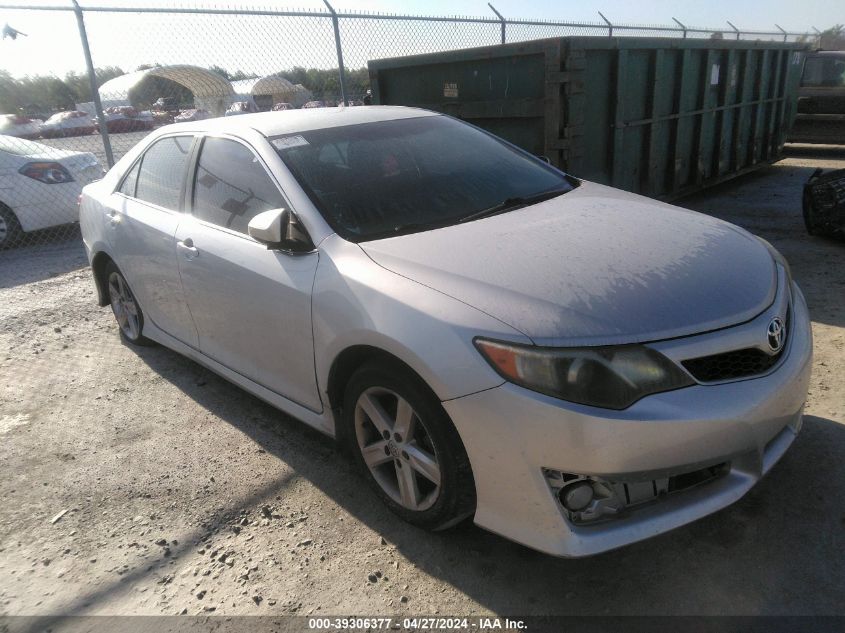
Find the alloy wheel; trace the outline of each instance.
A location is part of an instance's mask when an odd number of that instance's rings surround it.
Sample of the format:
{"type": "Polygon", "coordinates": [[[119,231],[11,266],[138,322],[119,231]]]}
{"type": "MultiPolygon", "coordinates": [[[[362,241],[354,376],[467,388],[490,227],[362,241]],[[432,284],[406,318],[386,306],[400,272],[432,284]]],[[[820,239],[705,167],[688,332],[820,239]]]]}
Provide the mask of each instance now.
{"type": "Polygon", "coordinates": [[[140,337],[140,319],[136,301],[128,285],[122,276],[117,272],[112,272],[108,279],[108,288],[111,306],[116,319],[121,330],[126,337],[134,341],[140,337]]]}
{"type": "Polygon", "coordinates": [[[376,482],[388,496],[403,507],[413,511],[425,511],[435,503],[440,493],[441,481],[441,470],[437,452],[423,421],[408,402],[398,394],[386,388],[372,387],[361,393],[356,403],[354,417],[357,443],[364,461],[376,482]]]}

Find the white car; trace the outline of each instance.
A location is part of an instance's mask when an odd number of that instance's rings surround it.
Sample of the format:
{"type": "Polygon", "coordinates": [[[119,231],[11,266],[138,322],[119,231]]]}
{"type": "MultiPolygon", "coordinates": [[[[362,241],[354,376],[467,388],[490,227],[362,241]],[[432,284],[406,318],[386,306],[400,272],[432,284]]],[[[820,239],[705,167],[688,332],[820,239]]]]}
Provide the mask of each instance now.
{"type": "Polygon", "coordinates": [[[206,110],[202,109],[188,109],[182,111],[173,118],[176,123],[198,121],[211,118],[211,114],[206,110]]]}
{"type": "Polygon", "coordinates": [[[41,132],[42,121],[12,114],[4,114],[0,116],[0,135],[5,135],[28,139],[38,138],[41,132]]]}
{"type": "Polygon", "coordinates": [[[490,134],[450,117],[412,108],[365,106],[254,114],[167,126],[156,131],[121,159],[103,180],[84,189],[79,220],[102,306],[111,305],[124,340],[138,345],[151,339],[186,355],[286,412],[343,441],[376,492],[395,513],[417,526],[440,530],[470,516],[482,527],[545,552],[565,556],[591,555],[664,532],[725,507],[747,493],[787,450],[800,431],[813,354],[807,306],[784,258],[764,241],[727,222],[570,176],[490,134]]]}
{"type": "Polygon", "coordinates": [[[96,128],[89,114],[83,111],[65,111],[54,114],[41,125],[41,136],[44,138],[57,138],[88,135],[93,134],[96,128]]]}
{"type": "Polygon", "coordinates": [[[258,109],[253,101],[236,101],[231,104],[224,114],[227,117],[258,112],[258,109]]]}
{"type": "Polygon", "coordinates": [[[83,186],[103,177],[104,170],[93,153],[59,150],[37,142],[9,136],[0,135],[0,248],[8,247],[20,241],[24,233],[78,221],[78,199],[83,186]]]}

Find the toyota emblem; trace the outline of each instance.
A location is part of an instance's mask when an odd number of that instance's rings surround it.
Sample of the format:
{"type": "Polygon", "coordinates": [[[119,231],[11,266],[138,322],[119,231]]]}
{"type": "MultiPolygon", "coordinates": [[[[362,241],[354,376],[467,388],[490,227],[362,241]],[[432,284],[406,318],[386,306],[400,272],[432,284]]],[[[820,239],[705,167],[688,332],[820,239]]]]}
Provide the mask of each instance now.
{"type": "Polygon", "coordinates": [[[779,352],[782,348],[784,343],[785,329],[783,321],[780,317],[774,317],[770,322],[767,329],[767,338],[769,346],[773,352],[779,352]]]}

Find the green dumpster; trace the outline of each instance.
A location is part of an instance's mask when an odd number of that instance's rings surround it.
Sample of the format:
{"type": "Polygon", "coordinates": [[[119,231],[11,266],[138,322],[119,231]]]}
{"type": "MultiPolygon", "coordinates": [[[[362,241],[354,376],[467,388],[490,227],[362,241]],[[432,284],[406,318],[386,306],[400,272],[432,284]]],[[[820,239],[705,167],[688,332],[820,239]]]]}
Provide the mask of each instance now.
{"type": "Polygon", "coordinates": [[[777,42],[647,38],[567,37],[372,61],[368,64],[374,103],[413,106],[442,112],[475,124],[580,177],[654,197],[671,199],[731,178],[778,159],[796,112],[797,94],[806,46],[777,42]]]}

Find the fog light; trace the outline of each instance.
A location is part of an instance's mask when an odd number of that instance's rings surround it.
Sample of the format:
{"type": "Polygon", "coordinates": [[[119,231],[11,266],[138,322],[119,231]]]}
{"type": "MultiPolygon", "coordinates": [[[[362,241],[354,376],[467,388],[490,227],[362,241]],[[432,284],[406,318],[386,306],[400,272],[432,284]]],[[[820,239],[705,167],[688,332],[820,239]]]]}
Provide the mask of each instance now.
{"type": "Polygon", "coordinates": [[[560,501],[567,510],[575,512],[581,511],[588,507],[593,500],[594,496],[593,488],[590,482],[586,481],[581,481],[565,487],[560,491],[560,501]]]}

